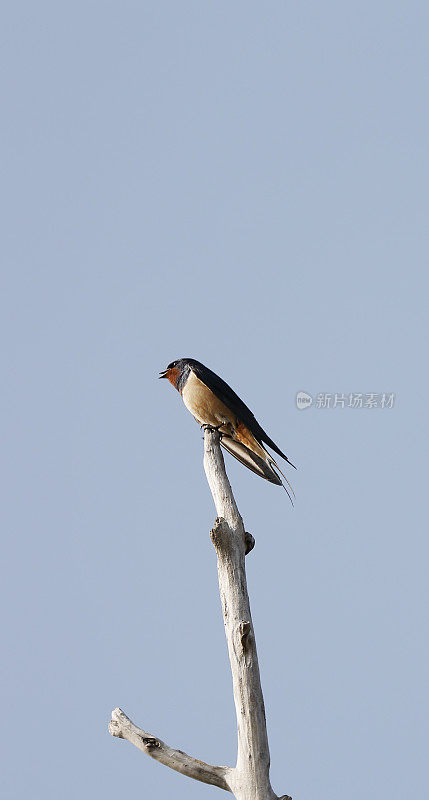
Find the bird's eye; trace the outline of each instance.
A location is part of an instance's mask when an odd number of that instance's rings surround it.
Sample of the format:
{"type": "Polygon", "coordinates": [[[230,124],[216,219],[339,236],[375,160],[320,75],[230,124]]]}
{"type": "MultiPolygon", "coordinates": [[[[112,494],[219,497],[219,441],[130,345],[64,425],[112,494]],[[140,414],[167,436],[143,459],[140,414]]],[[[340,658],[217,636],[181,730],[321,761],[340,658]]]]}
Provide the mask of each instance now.
{"type": "Polygon", "coordinates": [[[176,361],[174,361],[170,363],[167,368],[168,369],[175,368],[173,367],[177,366],[177,364],[178,362],[176,361]]]}

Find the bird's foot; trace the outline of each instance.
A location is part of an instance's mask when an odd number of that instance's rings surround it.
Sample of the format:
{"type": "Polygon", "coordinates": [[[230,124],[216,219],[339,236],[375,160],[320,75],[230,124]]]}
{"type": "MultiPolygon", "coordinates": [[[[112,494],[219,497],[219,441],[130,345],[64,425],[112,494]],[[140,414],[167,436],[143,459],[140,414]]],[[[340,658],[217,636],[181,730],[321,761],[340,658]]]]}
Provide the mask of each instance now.
{"type": "Polygon", "coordinates": [[[208,424],[203,424],[200,426],[204,433],[207,430],[219,432],[222,437],[222,434],[220,430],[223,426],[224,428],[224,423],[222,423],[217,426],[215,426],[208,424]]]}

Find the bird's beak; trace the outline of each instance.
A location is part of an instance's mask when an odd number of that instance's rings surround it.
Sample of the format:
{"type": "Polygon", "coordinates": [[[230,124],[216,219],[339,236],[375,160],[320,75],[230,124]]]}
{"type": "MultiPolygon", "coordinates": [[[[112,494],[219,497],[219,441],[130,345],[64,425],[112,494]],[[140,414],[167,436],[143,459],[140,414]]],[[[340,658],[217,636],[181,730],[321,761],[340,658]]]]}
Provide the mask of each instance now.
{"type": "Polygon", "coordinates": [[[162,371],[159,374],[159,379],[166,378],[168,370],[167,369],[162,371]]]}

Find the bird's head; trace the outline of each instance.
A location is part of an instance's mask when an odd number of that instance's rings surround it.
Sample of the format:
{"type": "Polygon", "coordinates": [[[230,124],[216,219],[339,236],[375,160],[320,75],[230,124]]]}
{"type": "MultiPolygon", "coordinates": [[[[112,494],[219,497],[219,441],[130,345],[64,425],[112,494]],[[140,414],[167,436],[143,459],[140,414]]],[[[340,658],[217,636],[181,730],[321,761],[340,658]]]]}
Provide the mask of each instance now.
{"type": "Polygon", "coordinates": [[[187,359],[182,358],[174,361],[169,364],[166,369],[160,372],[159,378],[167,378],[174,387],[180,391],[186,379],[189,368],[187,359]]]}

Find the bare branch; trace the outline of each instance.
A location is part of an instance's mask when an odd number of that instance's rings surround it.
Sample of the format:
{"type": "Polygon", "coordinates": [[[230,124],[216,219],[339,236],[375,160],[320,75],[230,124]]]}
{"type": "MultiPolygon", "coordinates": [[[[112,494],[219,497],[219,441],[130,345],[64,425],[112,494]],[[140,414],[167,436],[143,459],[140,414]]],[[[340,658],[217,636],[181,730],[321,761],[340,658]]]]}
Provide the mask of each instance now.
{"type": "Polygon", "coordinates": [[[155,760],[189,777],[204,783],[215,785],[225,790],[230,791],[226,776],[232,771],[227,767],[211,765],[191,757],[179,750],[174,750],[159,739],[137,727],[125,714],[119,707],[112,712],[112,716],[108,731],[115,737],[126,739],[155,760]]]}
{"type": "Polygon", "coordinates": [[[263,697],[245,571],[245,556],[254,546],[253,536],[245,531],[225,469],[218,431],[206,426],[204,440],[204,467],[218,515],[211,533],[217,557],[220,596],[233,682],[233,692],[237,718],[238,740],[237,762],[235,767],[213,766],[191,757],[179,750],[174,750],[157,738],[139,728],[118,708],[113,711],[109,731],[114,736],[126,739],[154,759],[191,778],[232,792],[238,800],[292,800],[287,794],[278,799],[271,786],[269,777],[270,759],[263,697]]]}
{"type": "Polygon", "coordinates": [[[243,522],[238,510],[225,469],[223,456],[220,447],[219,433],[215,429],[205,428],[204,468],[218,514],[211,536],[217,555],[219,588],[233,682],[233,689],[238,731],[238,749],[236,766],[230,778],[231,790],[239,800],[275,800],[276,796],[271,786],[269,776],[270,759],[263,697],[260,678],[255,638],[252,622],[245,570],[245,555],[254,544],[254,538],[245,533],[243,522]]]}

